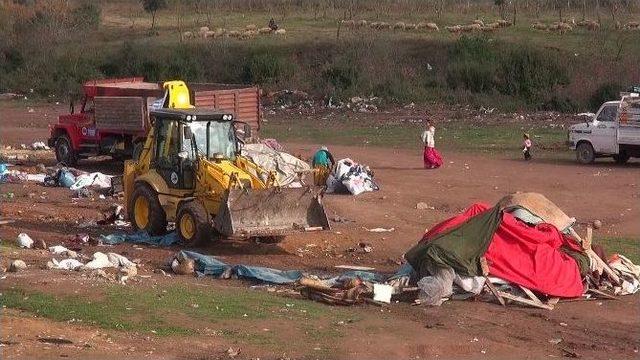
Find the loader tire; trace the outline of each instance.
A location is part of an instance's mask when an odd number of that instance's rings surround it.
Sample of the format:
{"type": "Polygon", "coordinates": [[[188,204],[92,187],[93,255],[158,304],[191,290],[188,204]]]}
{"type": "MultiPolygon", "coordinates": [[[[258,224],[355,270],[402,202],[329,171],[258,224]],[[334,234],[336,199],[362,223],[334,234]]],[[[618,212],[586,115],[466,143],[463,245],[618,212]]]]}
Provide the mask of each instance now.
{"type": "Polygon", "coordinates": [[[131,197],[131,202],[128,207],[129,213],[129,218],[134,228],[138,230],[143,230],[153,236],[166,234],[167,221],[165,212],[161,206],[155,191],[145,185],[137,185],[135,188],[131,197]]]}
{"type": "Polygon", "coordinates": [[[204,206],[199,202],[194,200],[185,202],[180,205],[176,219],[176,229],[181,242],[184,245],[195,246],[204,244],[209,240],[210,240],[214,232],[210,217],[204,206]]]}
{"type": "Polygon", "coordinates": [[[55,151],[56,159],[59,163],[63,163],[68,166],[74,166],[77,164],[78,158],[72,145],[70,138],[66,134],[57,138],[55,145],[55,151]]]}

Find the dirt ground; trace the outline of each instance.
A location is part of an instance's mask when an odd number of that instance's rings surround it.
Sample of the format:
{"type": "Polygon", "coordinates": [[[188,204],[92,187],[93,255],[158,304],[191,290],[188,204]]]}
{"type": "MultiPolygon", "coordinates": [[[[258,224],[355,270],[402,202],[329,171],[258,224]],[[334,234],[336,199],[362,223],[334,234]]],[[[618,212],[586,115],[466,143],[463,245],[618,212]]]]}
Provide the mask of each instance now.
{"type": "MultiPolygon", "coordinates": [[[[281,244],[259,244],[237,241],[220,241],[196,250],[218,256],[227,263],[260,265],[285,269],[302,269],[309,272],[336,272],[333,266],[345,264],[369,266],[385,272],[396,270],[398,258],[418,240],[425,229],[478,201],[493,203],[505,195],[517,191],[542,192],[582,225],[598,218],[604,226],[595,233],[594,243],[602,236],[640,239],[638,172],[640,164],[636,162],[620,167],[608,162],[586,167],[564,160],[521,161],[519,157],[485,156],[449,151],[443,153],[445,165],[439,170],[424,170],[421,165],[421,152],[356,146],[330,146],[336,158],[349,157],[372,167],[382,190],[357,196],[327,195],[324,199],[330,220],[338,216],[347,221],[331,222],[331,231],[291,235],[281,244]],[[360,242],[371,243],[373,252],[351,251],[360,242]],[[395,228],[393,232],[371,233],[366,228],[395,228]],[[417,202],[425,202],[434,209],[417,210],[417,202]]],[[[348,336],[333,340],[330,357],[363,359],[376,358],[543,358],[566,356],[565,348],[584,358],[637,358],[640,345],[640,297],[636,295],[613,301],[563,302],[551,311],[468,301],[450,301],[437,308],[420,308],[401,303],[382,309],[371,305],[352,309],[363,320],[347,329],[348,336]],[[551,344],[550,339],[563,338],[561,345],[551,344]],[[388,311],[392,316],[380,316],[381,311],[388,311]]],[[[229,340],[205,335],[165,338],[121,331],[109,331],[75,323],[56,322],[14,309],[2,309],[1,358],[167,358],[225,358],[229,340]],[[72,344],[54,345],[42,342],[38,338],[61,335],[74,340],[72,344]]],[[[12,242],[20,232],[28,233],[32,238],[45,240],[48,245],[69,244],[75,234],[87,233],[93,237],[117,231],[113,226],[79,227],[85,221],[102,219],[101,211],[122,200],[117,198],[72,200],[70,189],[48,188],[32,183],[0,185],[0,194],[13,193],[13,198],[1,198],[0,216],[17,222],[0,226],[1,243],[12,242]]],[[[3,251],[2,266],[17,258],[26,260],[29,271],[1,274],[0,291],[19,286],[55,294],[86,293],[89,281],[78,282],[81,275],[42,269],[51,256],[44,251],[12,249],[3,251]]],[[[49,114],[65,111],[65,106],[34,107],[34,112],[25,112],[24,107],[4,106],[0,123],[0,143],[14,145],[47,139],[47,122],[56,119],[49,114]]],[[[242,282],[207,279],[198,280],[185,276],[164,277],[155,273],[179,247],[161,248],[120,244],[108,250],[139,260],[143,265],[140,273],[159,287],[174,283],[203,284],[211,289],[244,286],[242,282]]],[[[257,346],[240,343],[244,351],[236,358],[280,358],[315,357],[292,343],[286,354],[269,353],[257,346]]],[[[81,169],[116,174],[122,170],[122,163],[106,160],[81,162],[81,169]]],[[[36,164],[55,165],[52,152],[42,151],[16,168],[34,173],[36,164]]],[[[290,152],[310,156],[319,144],[285,144],[290,152]]],[[[105,248],[88,245],[74,246],[87,255],[105,248]]],[[[143,281],[130,286],[151,286],[143,281]]]]}

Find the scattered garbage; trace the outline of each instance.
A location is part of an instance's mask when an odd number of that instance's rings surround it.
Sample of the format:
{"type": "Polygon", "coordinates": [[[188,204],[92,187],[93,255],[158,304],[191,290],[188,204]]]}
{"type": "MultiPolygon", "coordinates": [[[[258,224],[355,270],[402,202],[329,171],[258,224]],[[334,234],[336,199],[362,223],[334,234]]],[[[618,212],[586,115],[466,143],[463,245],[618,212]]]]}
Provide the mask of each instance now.
{"type": "Polygon", "coordinates": [[[179,237],[175,231],[165,235],[151,236],[146,232],[141,231],[133,234],[126,234],[122,233],[118,234],[102,235],[100,237],[100,241],[104,244],[109,245],[113,245],[125,242],[136,243],[141,243],[159,246],[170,246],[179,242],[179,237]]]}
{"type": "Polygon", "coordinates": [[[17,237],[17,243],[19,247],[24,248],[30,248],[33,246],[34,242],[26,233],[20,233],[17,237]]]}
{"type": "Polygon", "coordinates": [[[422,202],[418,202],[416,205],[416,209],[421,210],[435,210],[435,207],[433,206],[431,206],[426,203],[422,202]]]}
{"type": "Polygon", "coordinates": [[[64,256],[71,258],[73,258],[77,257],[77,253],[74,251],[70,250],[65,247],[60,245],[56,245],[56,246],[49,247],[49,251],[55,255],[59,255],[64,256]]]}
{"type": "Polygon", "coordinates": [[[379,284],[375,283],[373,286],[373,300],[389,304],[391,302],[391,298],[393,291],[393,287],[389,285],[383,284],[379,284]]]}
{"type": "Polygon", "coordinates": [[[50,147],[45,143],[41,141],[37,142],[32,143],[31,148],[33,150],[50,150],[50,147]]]}
{"type": "Polygon", "coordinates": [[[83,267],[83,263],[76,259],[70,258],[71,259],[66,259],[59,261],[55,259],[53,259],[47,263],[47,268],[51,269],[70,270],[78,270],[83,267]]]}
{"type": "Polygon", "coordinates": [[[382,228],[380,227],[369,229],[365,227],[364,228],[365,230],[369,232],[380,233],[387,232],[391,232],[395,231],[395,228],[382,228]]]}
{"type": "Polygon", "coordinates": [[[26,263],[22,260],[20,260],[18,259],[11,262],[11,263],[8,270],[10,272],[16,272],[21,271],[26,269],[27,267],[26,263]]]}
{"type": "Polygon", "coordinates": [[[354,195],[358,195],[364,192],[375,191],[379,190],[379,187],[373,178],[374,174],[368,166],[361,165],[350,159],[347,158],[337,161],[333,171],[329,176],[326,183],[327,187],[327,193],[343,193],[348,192],[354,195]]]}

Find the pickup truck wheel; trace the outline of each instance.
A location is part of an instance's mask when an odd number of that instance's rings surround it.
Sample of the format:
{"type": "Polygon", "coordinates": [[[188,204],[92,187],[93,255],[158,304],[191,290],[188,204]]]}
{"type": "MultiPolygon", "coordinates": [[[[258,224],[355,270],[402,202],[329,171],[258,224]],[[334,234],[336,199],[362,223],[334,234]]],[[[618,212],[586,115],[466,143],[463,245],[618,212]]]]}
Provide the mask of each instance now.
{"type": "Polygon", "coordinates": [[[199,201],[188,201],[180,205],[176,219],[176,229],[181,242],[184,245],[188,245],[193,246],[205,244],[207,240],[211,238],[214,231],[210,221],[210,217],[204,206],[199,201]]]}
{"type": "Polygon", "coordinates": [[[576,152],[577,161],[582,164],[589,164],[594,162],[595,158],[595,152],[592,145],[586,142],[583,142],[577,145],[576,152]]]}
{"type": "Polygon", "coordinates": [[[157,194],[147,186],[143,185],[138,185],[134,190],[132,195],[130,204],[128,206],[128,213],[129,219],[135,229],[145,231],[153,236],[160,235],[166,233],[167,222],[165,213],[159,202],[157,194]]]}
{"type": "Polygon", "coordinates": [[[614,161],[618,164],[625,164],[630,158],[631,157],[624,152],[620,152],[622,153],[613,156],[614,161]]]}
{"type": "Polygon", "coordinates": [[[55,143],[55,150],[56,158],[58,162],[63,163],[68,166],[74,166],[77,164],[78,158],[72,146],[72,144],[67,134],[62,136],[58,137],[55,143]]]}

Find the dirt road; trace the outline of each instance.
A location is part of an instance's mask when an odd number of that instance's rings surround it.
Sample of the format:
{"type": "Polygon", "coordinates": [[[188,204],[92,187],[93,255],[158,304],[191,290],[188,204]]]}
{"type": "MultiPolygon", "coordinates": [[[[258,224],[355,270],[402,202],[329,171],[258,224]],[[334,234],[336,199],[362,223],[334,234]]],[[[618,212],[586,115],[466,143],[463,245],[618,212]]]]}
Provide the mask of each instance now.
{"type": "MultiPolygon", "coordinates": [[[[561,303],[553,312],[469,301],[450,301],[437,308],[422,308],[396,303],[387,308],[364,306],[337,313],[357,320],[327,324],[323,317],[309,321],[310,328],[336,328],[338,336],[326,338],[307,331],[314,344],[304,346],[289,340],[301,336],[279,320],[261,320],[257,326],[276,330],[277,348],[239,338],[217,337],[198,332],[194,335],[167,338],[148,333],[104,330],[92,325],[75,322],[57,322],[13,309],[2,309],[2,358],[42,357],[103,358],[120,357],[151,358],[228,358],[226,351],[230,346],[244,349],[236,358],[431,358],[537,358],[562,357],[565,349],[586,358],[637,358],[640,345],[640,296],[628,296],[619,300],[561,303]],[[72,338],[73,344],[52,345],[37,339],[54,335],[72,338]]],[[[595,233],[595,242],[604,237],[640,238],[638,174],[640,166],[636,162],[623,167],[607,163],[584,167],[571,162],[544,160],[524,162],[515,153],[513,158],[478,156],[466,153],[444,152],[445,165],[439,170],[422,170],[420,151],[359,147],[329,146],[337,158],[349,157],[371,166],[381,187],[380,191],[359,196],[327,195],[325,201],[330,218],[337,216],[346,221],[332,222],[332,231],[293,235],[279,245],[221,241],[196,250],[214,255],[231,264],[241,263],[314,272],[335,272],[334,266],[344,264],[372,266],[381,271],[393,271],[400,256],[419,239],[425,229],[478,201],[492,203],[513,191],[536,191],[544,194],[582,224],[599,218],[604,226],[595,233]],[[370,254],[357,250],[359,242],[369,242],[374,249],[370,254]],[[371,233],[364,228],[395,228],[393,232],[371,233]],[[424,202],[434,209],[415,209],[418,202],[424,202]]],[[[2,197],[0,216],[15,219],[15,223],[0,226],[2,244],[12,242],[21,231],[50,245],[67,244],[76,233],[87,233],[93,237],[118,231],[110,226],[80,227],[86,221],[102,219],[100,211],[123,201],[117,198],[72,200],[70,190],[62,188],[46,188],[34,183],[0,185],[0,194],[14,193],[11,198],[2,197]]],[[[42,269],[51,256],[45,251],[25,250],[3,246],[1,263],[5,268],[10,260],[20,258],[27,262],[29,270],[16,274],[6,273],[0,283],[0,292],[18,288],[59,295],[74,294],[91,299],[100,299],[105,284],[74,272],[68,273],[42,269]]],[[[190,289],[205,288],[214,293],[248,286],[243,282],[174,276],[170,278],[154,273],[180,247],[160,248],[123,244],[107,248],[87,245],[77,247],[81,253],[90,255],[95,251],[113,251],[141,261],[143,280],[126,286],[157,292],[178,284],[190,289]]],[[[41,121],[30,131],[13,131],[3,123],[3,137],[19,136],[17,142],[31,142],[47,136],[41,121]]],[[[80,165],[85,169],[113,173],[121,172],[122,164],[114,162],[87,162],[80,165]]],[[[37,160],[17,167],[33,173],[38,162],[51,166],[56,162],[50,152],[39,152],[37,160]]],[[[318,145],[286,144],[290,152],[310,156],[318,145]]],[[[226,319],[225,325],[236,326],[243,319],[226,319]]],[[[220,326],[202,321],[198,329],[220,326]]]]}

